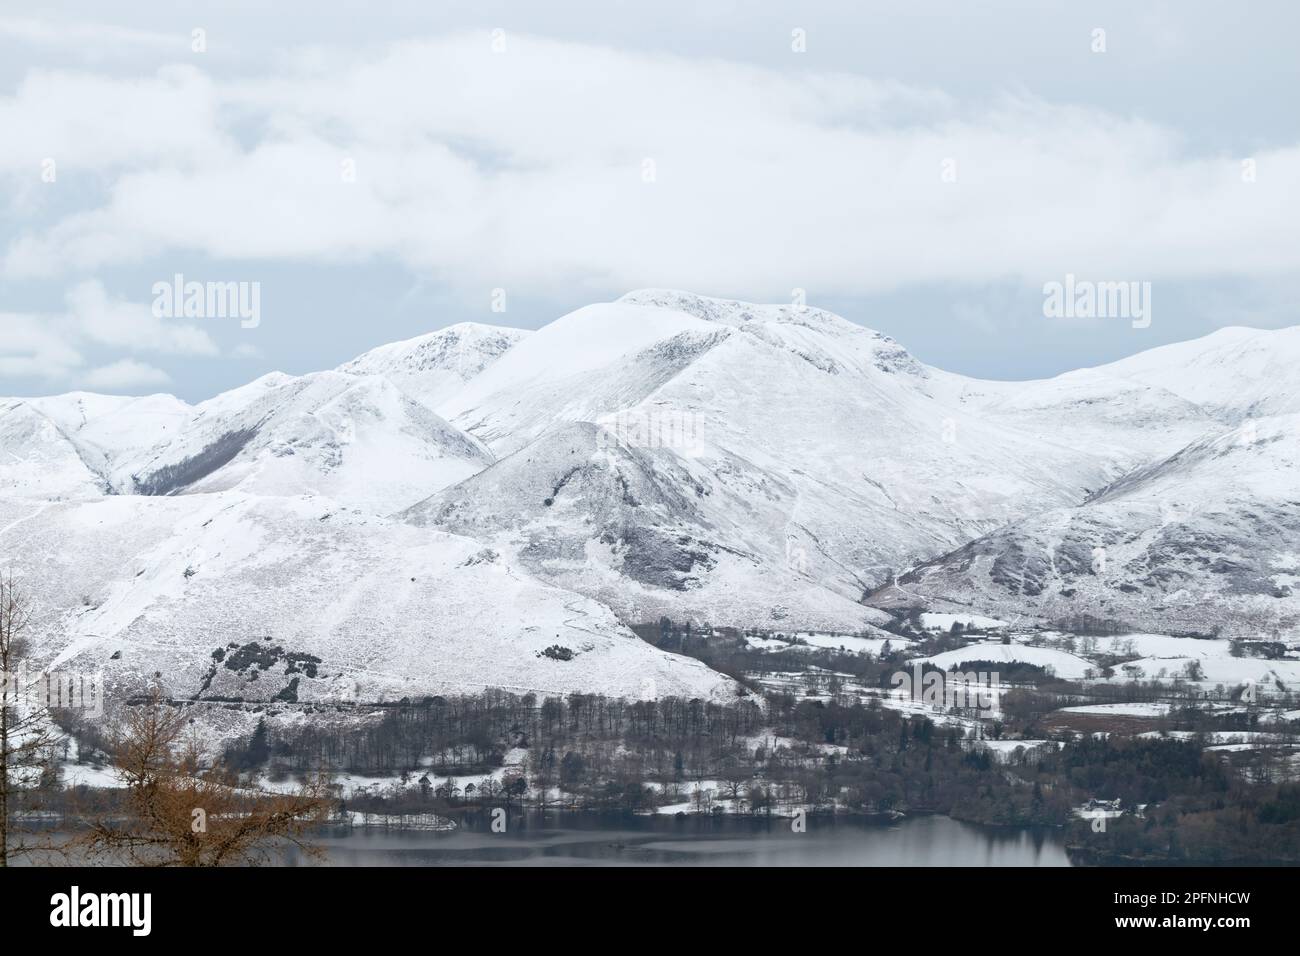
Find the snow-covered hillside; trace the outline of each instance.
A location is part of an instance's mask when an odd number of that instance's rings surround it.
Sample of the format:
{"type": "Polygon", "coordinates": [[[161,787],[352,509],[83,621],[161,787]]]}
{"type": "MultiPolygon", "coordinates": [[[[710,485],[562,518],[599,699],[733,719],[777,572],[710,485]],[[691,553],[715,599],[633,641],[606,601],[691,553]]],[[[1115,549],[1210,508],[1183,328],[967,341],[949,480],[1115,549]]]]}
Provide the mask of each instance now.
{"type": "Polygon", "coordinates": [[[464,322],[409,341],[382,346],[332,371],[297,377],[274,372],[194,406],[168,395],[131,398],[80,393],[4,402],[0,407],[4,460],[0,462],[0,493],[57,497],[109,494],[177,494],[240,488],[251,493],[273,495],[320,494],[372,513],[390,513],[479,471],[494,459],[487,449],[440,418],[430,409],[463,387],[529,333],[464,322]]]}
{"type": "Polygon", "coordinates": [[[787,620],[849,631],[888,619],[881,612],[859,605],[856,592],[836,593],[800,564],[803,555],[779,550],[788,539],[780,504],[792,502],[794,489],[735,460],[727,481],[666,449],[618,443],[603,426],[576,421],[557,428],[473,478],[422,503],[403,517],[416,524],[473,535],[512,555],[544,579],[602,601],[631,622],[653,621],[664,615],[736,625],[780,627],[787,620]]]}
{"type": "Polygon", "coordinates": [[[870,597],[877,606],[978,607],[1007,619],[1049,620],[1065,626],[1087,616],[1133,627],[1255,637],[1300,626],[1300,414],[1264,418],[1194,442],[1170,456],[1134,470],[1076,507],[1052,510],[1017,522],[917,567],[870,597]]]}
{"type": "MultiPolygon", "coordinates": [[[[209,671],[214,650],[271,642],[285,653],[316,655],[344,683],[375,675],[372,692],[480,686],[632,688],[648,677],[660,693],[719,693],[715,677],[635,643],[621,625],[669,615],[708,623],[852,633],[885,622],[885,607],[1008,621],[1102,619],[1162,633],[1287,629],[1300,623],[1300,499],[1296,465],[1300,410],[1300,330],[1232,330],[1034,383],[976,381],[923,365],[892,339],[819,309],[737,302],[666,290],[644,290],[573,312],[532,333],[466,323],[371,351],[335,369],[297,377],[274,373],[194,406],[165,395],[134,399],[84,394],[0,401],[0,541],[47,604],[47,653],[99,661],[108,647],[124,650],[112,667],[165,672],[179,694],[209,671]],[[537,655],[555,642],[579,652],[570,662],[537,655]]],[[[301,694],[332,694],[337,687],[301,681],[301,694]]],[[[223,663],[208,686],[236,680],[223,663]]]]}
{"type": "Polygon", "coordinates": [[[150,495],[220,491],[236,488],[263,495],[320,494],[375,514],[396,510],[480,470],[492,460],[492,454],[382,377],[324,372],[296,378],[270,377],[201,405],[176,437],[143,454],[122,460],[112,477],[117,490],[150,495]]]}
{"type": "Polygon", "coordinates": [[[55,499],[94,496],[103,492],[103,479],[87,465],[75,443],[48,417],[27,400],[0,400],[0,495],[55,499]]]}
{"type": "Polygon", "coordinates": [[[1300,411],[1300,326],[1271,331],[1245,328],[1225,328],[1203,338],[1155,348],[1107,365],[1068,372],[1052,379],[1022,382],[979,381],[945,375],[940,379],[963,406],[1030,431],[1045,441],[1066,442],[1107,458],[1121,472],[1169,455],[1196,439],[1239,425],[1250,419],[1300,411]]]}
{"type": "Polygon", "coordinates": [[[530,333],[524,330],[466,322],[455,324],[435,332],[408,340],[380,346],[339,367],[339,371],[357,375],[377,375],[388,379],[417,401],[433,410],[450,399],[530,333]]]}
{"type": "Polygon", "coordinates": [[[1272,331],[1238,327],[1224,328],[1202,338],[1149,350],[1105,366],[1110,375],[1172,392],[1231,425],[1245,420],[1300,411],[1300,374],[1296,373],[1300,356],[1300,325],[1272,331]]]}
{"type": "Polygon", "coordinates": [[[1119,471],[1108,454],[1036,436],[1010,419],[964,408],[949,378],[919,363],[893,340],[824,311],[787,306],[763,306],[660,290],[646,290],[566,315],[522,342],[439,409],[450,421],[491,446],[503,462],[413,511],[417,519],[467,531],[474,520],[547,578],[641,613],[667,611],[722,623],[771,624],[809,601],[823,611],[809,626],[843,628],[863,624],[862,610],[844,607],[899,568],[1027,514],[1078,501],[1119,471]],[[609,494],[585,494],[588,479],[607,489],[630,485],[629,500],[611,511],[609,494]],[[563,436],[577,437],[571,422],[603,423],[607,440],[589,434],[565,449],[563,436]],[[640,474],[665,494],[651,506],[636,493],[640,474]],[[570,462],[584,481],[569,483],[570,462]]]}
{"type": "Polygon", "coordinates": [[[945,670],[958,669],[968,669],[966,665],[975,662],[992,662],[998,664],[1022,663],[1050,670],[1055,676],[1066,679],[1079,679],[1089,672],[1096,670],[1089,661],[1067,652],[1051,648],[996,642],[986,642],[973,644],[927,657],[914,659],[908,663],[928,663],[945,670]]]}
{"type": "Polygon", "coordinates": [[[156,443],[175,437],[193,413],[193,408],[185,402],[168,394],[157,394],[136,398],[76,392],[68,394],[29,400],[30,404],[51,420],[74,445],[85,462],[99,475],[108,477],[122,457],[138,451],[142,442],[156,443]]]}
{"type": "Polygon", "coordinates": [[[0,550],[13,557],[13,574],[30,584],[36,602],[39,664],[82,671],[103,670],[121,691],[140,690],[154,674],[168,693],[180,697],[317,702],[372,701],[498,687],[522,693],[554,694],[595,689],[622,696],[727,697],[731,683],[695,661],[657,651],[620,625],[605,606],[536,581],[507,559],[471,540],[335,508],[320,499],[225,493],[165,498],[122,496],[49,504],[0,498],[0,550]],[[555,645],[573,652],[570,659],[544,653],[555,645]]]}
{"type": "Polygon", "coordinates": [[[55,396],[25,399],[0,399],[0,493],[52,498],[94,496],[111,490],[110,476],[121,458],[138,452],[143,444],[174,438],[193,410],[188,404],[170,395],[155,395],[136,398],[76,392],[55,396]]]}

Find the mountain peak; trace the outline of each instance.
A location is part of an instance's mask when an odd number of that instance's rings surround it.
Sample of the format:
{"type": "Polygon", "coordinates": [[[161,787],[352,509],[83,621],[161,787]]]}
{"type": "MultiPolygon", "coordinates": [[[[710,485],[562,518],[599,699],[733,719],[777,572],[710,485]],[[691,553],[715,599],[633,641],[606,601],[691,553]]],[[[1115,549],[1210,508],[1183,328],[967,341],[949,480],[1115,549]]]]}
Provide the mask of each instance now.
{"type": "Polygon", "coordinates": [[[417,337],[377,347],[340,366],[337,371],[357,375],[378,375],[386,377],[431,409],[453,394],[530,334],[527,330],[469,322],[461,322],[417,337]]]}
{"type": "Polygon", "coordinates": [[[480,369],[530,333],[526,330],[474,322],[461,322],[411,338],[379,346],[340,366],[338,370],[358,374],[382,374],[400,366],[401,371],[414,371],[432,368],[463,368],[474,365],[480,369]]]}
{"type": "Polygon", "coordinates": [[[818,308],[794,303],[761,304],[744,301],[706,296],[682,290],[648,288],[631,291],[619,298],[618,302],[678,310],[703,320],[741,327],[754,322],[777,322],[824,327],[827,323],[842,325],[862,331],[867,331],[835,314],[818,308]]]}
{"type": "Polygon", "coordinates": [[[1271,330],[1228,326],[1201,338],[1163,345],[1101,367],[1100,371],[1136,382],[1159,387],[1196,404],[1231,424],[1249,418],[1300,411],[1300,395],[1292,388],[1279,388],[1278,384],[1295,380],[1295,368],[1300,359],[1300,325],[1271,330]]]}

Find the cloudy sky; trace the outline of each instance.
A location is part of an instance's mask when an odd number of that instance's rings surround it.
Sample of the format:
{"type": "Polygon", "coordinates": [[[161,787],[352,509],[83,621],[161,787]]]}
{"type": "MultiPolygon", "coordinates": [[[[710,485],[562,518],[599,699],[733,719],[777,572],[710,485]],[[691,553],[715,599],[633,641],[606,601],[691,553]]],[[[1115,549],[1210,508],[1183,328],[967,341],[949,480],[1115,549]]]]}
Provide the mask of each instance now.
{"type": "Polygon", "coordinates": [[[534,328],[578,306],[654,285],[757,301],[789,301],[797,288],[813,303],[895,336],[925,362],[997,379],[1040,377],[1238,324],[1272,328],[1300,322],[1300,59],[1295,53],[1300,4],[1278,2],[931,2],[529,2],[333,3],[137,2],[111,12],[101,3],[52,0],[0,15],[0,394],[169,391],[195,401],[274,369],[297,373],[333,366],[372,346],[467,320],[534,328]],[[1069,274],[1093,281],[1150,281],[1153,322],[1045,318],[1043,285],[1069,274]],[[179,273],[189,281],[259,283],[260,324],[245,329],[236,318],[156,318],[152,286],[179,273]]]}

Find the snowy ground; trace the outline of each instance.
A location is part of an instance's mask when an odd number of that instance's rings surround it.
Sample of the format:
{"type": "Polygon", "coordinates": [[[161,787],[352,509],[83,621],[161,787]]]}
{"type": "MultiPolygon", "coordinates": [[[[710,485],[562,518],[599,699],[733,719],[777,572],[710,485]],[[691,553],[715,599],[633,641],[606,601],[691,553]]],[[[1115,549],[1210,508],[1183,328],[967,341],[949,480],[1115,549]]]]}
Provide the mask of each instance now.
{"type": "MultiPolygon", "coordinates": [[[[1135,660],[1126,665],[1138,679],[1169,681],[1179,676],[1189,680],[1189,664],[1199,664],[1199,677],[1192,682],[1207,689],[1219,684],[1230,685],[1254,684],[1262,695],[1287,690],[1300,690],[1300,660],[1267,660],[1255,658],[1236,658],[1226,655],[1201,657],[1152,657],[1135,660]]],[[[1116,676],[1111,678],[1111,682],[1125,682],[1130,676],[1121,672],[1122,668],[1116,668],[1116,676]]]]}
{"type": "Polygon", "coordinates": [[[984,642],[972,644],[925,658],[917,658],[914,662],[927,662],[946,670],[955,668],[966,661],[985,661],[1028,664],[1048,669],[1057,676],[1068,679],[1082,678],[1095,666],[1085,659],[1064,651],[1021,644],[1003,644],[999,642],[984,642]]]}
{"type": "Polygon", "coordinates": [[[1007,622],[994,618],[975,614],[961,613],[925,612],[921,615],[922,625],[926,630],[946,632],[950,630],[954,623],[960,623],[964,629],[994,630],[1007,628],[1007,622]]]}
{"type": "Polygon", "coordinates": [[[912,643],[909,639],[893,635],[878,637],[863,637],[852,635],[811,632],[799,632],[788,636],[777,635],[766,637],[746,636],[746,644],[751,648],[766,651],[792,651],[824,649],[879,656],[887,643],[892,649],[901,649],[912,643]]]}
{"type": "Polygon", "coordinates": [[[1139,703],[1116,703],[1073,706],[1062,708],[1060,712],[1103,716],[1161,717],[1165,715],[1171,710],[1171,704],[1164,702],[1141,702],[1139,703]]]}

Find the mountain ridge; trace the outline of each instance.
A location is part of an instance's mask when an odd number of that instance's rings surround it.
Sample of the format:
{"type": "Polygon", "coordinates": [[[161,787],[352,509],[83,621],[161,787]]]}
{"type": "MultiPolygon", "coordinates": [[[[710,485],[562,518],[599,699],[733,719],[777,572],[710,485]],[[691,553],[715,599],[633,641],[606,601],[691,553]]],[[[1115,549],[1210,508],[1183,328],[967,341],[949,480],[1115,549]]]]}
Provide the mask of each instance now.
{"type": "Polygon", "coordinates": [[[705,673],[676,684],[666,676],[683,665],[645,651],[625,626],[666,617],[738,627],[871,632],[903,607],[957,608],[1049,623],[1079,612],[1175,628],[1292,627],[1300,561],[1286,542],[1300,533],[1294,469],[1300,330],[1232,330],[1047,379],[1013,383],[968,378],[923,364],[892,338],[816,308],[749,303],[646,288],[571,312],[534,332],[465,323],[368,351],[335,369],[295,376],[274,372],[193,406],[167,395],[130,398],[79,393],[0,402],[0,542],[34,578],[62,566],[47,613],[50,653],[92,661],[111,644],[189,678],[206,673],[209,637],[181,634],[176,621],[216,621],[223,587],[239,589],[246,642],[261,614],[309,654],[339,663],[339,686],[300,685],[325,699],[366,670],[364,649],[351,649],[316,611],[324,592],[362,576],[369,618],[341,617],[427,685],[441,688],[439,671],[475,687],[540,668],[569,687],[646,669],[662,692],[731,693],[705,673]],[[581,646],[585,619],[601,620],[586,661],[567,676],[535,657],[549,642],[581,646]],[[519,638],[508,641],[478,622],[493,599],[490,574],[454,569],[493,566],[525,597],[489,619],[519,638]],[[442,635],[432,645],[384,610],[388,603],[442,635]],[[482,681],[454,661],[480,660],[482,681]],[[437,584],[423,584],[421,566],[438,567],[437,584]],[[279,583],[263,588],[240,563],[279,583]],[[104,602],[135,610],[108,618],[104,602]]]}

